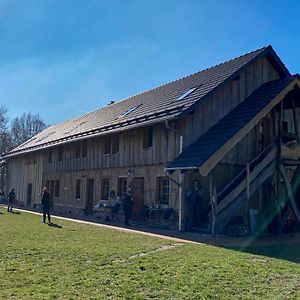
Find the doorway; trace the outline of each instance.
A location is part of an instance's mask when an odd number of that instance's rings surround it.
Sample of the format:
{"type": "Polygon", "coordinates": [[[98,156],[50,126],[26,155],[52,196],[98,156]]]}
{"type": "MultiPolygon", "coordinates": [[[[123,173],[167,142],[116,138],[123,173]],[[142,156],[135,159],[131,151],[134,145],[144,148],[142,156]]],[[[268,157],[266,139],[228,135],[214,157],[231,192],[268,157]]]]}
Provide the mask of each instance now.
{"type": "Polygon", "coordinates": [[[26,204],[27,206],[31,206],[32,200],[32,185],[30,182],[27,187],[27,195],[26,204]]]}
{"type": "Polygon", "coordinates": [[[55,186],[55,182],[56,181],[52,180],[50,182],[49,193],[50,191],[50,196],[51,206],[54,207],[54,196],[55,186]]]}
{"type": "Polygon", "coordinates": [[[87,179],[86,190],[86,200],[85,211],[87,215],[89,215],[93,214],[93,203],[94,185],[94,179],[87,179]]]}
{"type": "Polygon", "coordinates": [[[133,208],[133,212],[132,216],[133,220],[139,220],[141,217],[141,213],[143,209],[144,203],[144,178],[142,177],[135,177],[137,178],[133,178],[131,182],[131,193],[133,198],[134,204],[133,208]]]}

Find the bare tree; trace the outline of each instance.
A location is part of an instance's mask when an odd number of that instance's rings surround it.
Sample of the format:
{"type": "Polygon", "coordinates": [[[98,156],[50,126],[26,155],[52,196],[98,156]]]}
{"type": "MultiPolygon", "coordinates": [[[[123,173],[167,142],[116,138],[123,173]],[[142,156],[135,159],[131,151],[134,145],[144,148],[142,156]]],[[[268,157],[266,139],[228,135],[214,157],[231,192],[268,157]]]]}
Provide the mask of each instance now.
{"type": "Polygon", "coordinates": [[[11,121],[11,129],[10,134],[12,143],[12,147],[15,147],[23,143],[32,137],[46,128],[47,126],[38,114],[34,115],[29,112],[28,114],[24,113],[21,117],[17,117],[11,121]]]}
{"type": "MultiPolygon", "coordinates": [[[[8,129],[8,125],[7,110],[2,104],[0,107],[0,156],[4,154],[9,151],[11,143],[10,141],[10,137],[8,129]]],[[[6,172],[6,167],[5,160],[4,160],[0,158],[0,190],[4,189],[5,184],[6,172]]]]}
{"type": "Polygon", "coordinates": [[[41,119],[39,115],[34,115],[30,113],[24,113],[21,117],[17,117],[12,120],[10,129],[9,131],[8,124],[7,110],[4,106],[0,106],[0,190],[4,189],[6,180],[6,176],[7,172],[6,163],[5,159],[1,159],[1,155],[7,153],[12,149],[23,143],[35,135],[43,130],[47,127],[43,120],[41,119]]]}

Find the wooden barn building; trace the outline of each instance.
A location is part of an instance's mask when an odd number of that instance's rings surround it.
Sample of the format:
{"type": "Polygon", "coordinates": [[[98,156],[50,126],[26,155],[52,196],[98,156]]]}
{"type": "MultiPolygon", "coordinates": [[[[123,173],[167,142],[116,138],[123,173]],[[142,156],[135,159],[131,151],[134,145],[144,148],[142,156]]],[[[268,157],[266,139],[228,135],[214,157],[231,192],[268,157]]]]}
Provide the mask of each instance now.
{"type": "Polygon", "coordinates": [[[139,221],[145,206],[157,209],[172,208],[171,221],[182,230],[187,222],[186,211],[186,194],[195,179],[199,180],[202,190],[202,218],[198,223],[207,223],[210,230],[215,233],[223,232],[232,224],[240,224],[244,230],[280,231],[299,222],[300,176],[300,134],[299,130],[300,110],[300,75],[291,75],[272,47],[268,46],[223,63],[118,102],[112,102],[107,106],[48,128],[5,155],[8,170],[7,193],[11,186],[15,187],[18,200],[28,207],[40,203],[40,193],[43,186],[48,186],[51,192],[54,209],[65,212],[93,214],[95,205],[101,200],[117,201],[129,187],[134,198],[133,217],[139,221]]]}

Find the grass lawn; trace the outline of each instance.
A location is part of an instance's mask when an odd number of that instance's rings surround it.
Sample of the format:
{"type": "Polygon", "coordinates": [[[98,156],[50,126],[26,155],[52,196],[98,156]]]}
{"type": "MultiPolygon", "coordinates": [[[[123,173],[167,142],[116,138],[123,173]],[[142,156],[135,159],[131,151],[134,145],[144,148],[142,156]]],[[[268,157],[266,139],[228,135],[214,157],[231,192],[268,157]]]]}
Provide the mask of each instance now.
{"type": "Polygon", "coordinates": [[[284,260],[280,255],[281,248],[249,248],[249,252],[245,249],[226,249],[207,245],[181,244],[172,241],[106,229],[95,226],[60,220],[53,218],[54,222],[62,226],[62,228],[52,227],[41,223],[41,217],[27,213],[7,214],[4,209],[0,209],[0,299],[207,299],[300,299],[300,264],[298,263],[300,254],[300,244],[283,248],[285,252],[284,260]],[[256,255],[261,252],[264,256],[256,255]]]}

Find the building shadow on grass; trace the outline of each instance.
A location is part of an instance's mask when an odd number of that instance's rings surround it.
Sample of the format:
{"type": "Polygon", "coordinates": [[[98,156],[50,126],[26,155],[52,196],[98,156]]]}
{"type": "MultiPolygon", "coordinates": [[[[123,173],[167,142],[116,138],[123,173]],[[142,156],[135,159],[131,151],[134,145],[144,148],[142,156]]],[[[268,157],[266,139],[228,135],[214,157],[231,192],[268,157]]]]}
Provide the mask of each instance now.
{"type": "Polygon", "coordinates": [[[62,226],[61,225],[54,223],[50,222],[52,223],[48,223],[46,224],[50,227],[56,228],[60,228],[61,230],[62,226]]]}
{"type": "Polygon", "coordinates": [[[274,258],[288,261],[296,263],[300,263],[300,244],[299,242],[297,243],[292,244],[258,245],[250,245],[246,247],[237,246],[231,247],[226,247],[224,248],[229,248],[233,250],[245,253],[249,253],[255,255],[259,255],[264,256],[270,258],[274,258]]]}
{"type": "MultiPolygon", "coordinates": [[[[264,236],[240,236],[236,237],[224,236],[213,236],[209,234],[202,234],[195,232],[192,233],[179,231],[168,228],[160,228],[152,226],[148,224],[134,224],[133,222],[130,228],[126,228],[135,232],[139,232],[162,235],[166,238],[170,237],[171,238],[183,239],[189,241],[219,247],[230,250],[273,258],[280,259],[296,263],[300,263],[300,232],[296,233],[264,236]]],[[[102,220],[100,220],[94,217],[78,216],[71,216],[68,214],[61,214],[59,215],[68,218],[92,222],[98,224],[103,224],[118,228],[124,228],[123,224],[120,222],[112,222],[108,223],[102,220]]],[[[47,226],[57,228],[63,228],[58,224],[52,223],[47,226]]]]}
{"type": "Polygon", "coordinates": [[[210,245],[240,252],[264,256],[268,258],[272,258],[284,260],[296,263],[300,263],[300,233],[260,236],[256,236],[252,235],[236,237],[224,236],[214,236],[207,234],[180,232],[173,230],[142,227],[133,225],[129,229],[163,235],[169,237],[178,238],[208,245],[210,245]]]}

